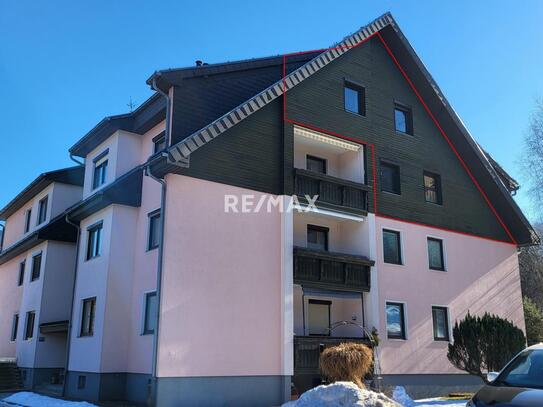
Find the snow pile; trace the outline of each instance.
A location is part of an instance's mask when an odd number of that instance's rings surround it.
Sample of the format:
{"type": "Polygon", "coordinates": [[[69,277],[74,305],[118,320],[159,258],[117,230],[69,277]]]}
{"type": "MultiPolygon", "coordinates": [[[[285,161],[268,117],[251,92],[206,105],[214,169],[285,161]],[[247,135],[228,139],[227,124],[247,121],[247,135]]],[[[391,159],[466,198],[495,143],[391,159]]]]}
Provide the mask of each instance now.
{"type": "Polygon", "coordinates": [[[393,396],[392,397],[393,399],[404,407],[414,407],[415,403],[407,393],[404,387],[402,386],[396,386],[393,392],[393,396]]]}
{"type": "Polygon", "coordinates": [[[352,382],[336,382],[329,385],[321,385],[306,392],[297,400],[286,403],[281,407],[346,407],[350,406],[371,407],[402,407],[387,397],[383,394],[361,389],[352,382]]]}
{"type": "Polygon", "coordinates": [[[451,401],[452,400],[444,400],[441,398],[432,398],[434,399],[415,400],[415,407],[465,407],[468,399],[451,401]]]}
{"type": "Polygon", "coordinates": [[[10,405],[30,407],[96,407],[96,405],[85,402],[76,402],[57,399],[30,392],[18,392],[4,399],[0,400],[0,406],[2,402],[9,403],[4,405],[10,405]]]}

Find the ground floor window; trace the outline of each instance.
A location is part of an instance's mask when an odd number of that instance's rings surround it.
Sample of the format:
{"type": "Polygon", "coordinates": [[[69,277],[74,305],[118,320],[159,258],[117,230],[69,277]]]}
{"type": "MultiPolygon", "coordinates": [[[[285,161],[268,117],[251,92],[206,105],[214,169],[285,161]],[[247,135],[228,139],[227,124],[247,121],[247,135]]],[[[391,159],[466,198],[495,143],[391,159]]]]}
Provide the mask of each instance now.
{"type": "Polygon", "coordinates": [[[404,304],[395,302],[386,302],[386,319],[387,337],[391,339],[406,339],[405,316],[404,304]]]}
{"type": "Polygon", "coordinates": [[[446,307],[442,307],[434,306],[432,310],[433,328],[434,340],[439,341],[449,341],[449,331],[448,314],[448,310],[446,307]]]}
{"type": "Polygon", "coordinates": [[[145,335],[150,334],[154,334],[155,330],[156,323],[157,307],[157,297],[156,292],[150,292],[145,294],[144,324],[143,329],[143,334],[145,335]]]}
{"type": "Polygon", "coordinates": [[[331,305],[331,301],[315,300],[308,300],[308,321],[309,335],[330,335],[331,314],[330,311],[331,305]]]}
{"type": "Polygon", "coordinates": [[[81,328],[80,332],[80,336],[93,336],[94,330],[95,308],[96,301],[96,297],[83,300],[82,315],[81,328]]]}
{"type": "Polygon", "coordinates": [[[25,332],[24,339],[27,340],[31,339],[33,336],[34,327],[35,319],[35,313],[34,311],[31,311],[27,312],[26,317],[25,332]]]}
{"type": "Polygon", "coordinates": [[[11,341],[15,341],[17,337],[18,326],[19,320],[19,315],[17,314],[16,313],[13,317],[12,326],[11,337],[11,341]]]}

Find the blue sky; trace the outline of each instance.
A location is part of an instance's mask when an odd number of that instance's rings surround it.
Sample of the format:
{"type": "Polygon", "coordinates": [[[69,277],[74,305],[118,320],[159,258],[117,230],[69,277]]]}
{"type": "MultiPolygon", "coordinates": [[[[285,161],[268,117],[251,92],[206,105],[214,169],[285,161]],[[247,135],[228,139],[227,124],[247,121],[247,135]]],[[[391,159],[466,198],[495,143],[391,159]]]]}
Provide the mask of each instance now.
{"type": "MultiPolygon", "coordinates": [[[[98,1],[86,2],[61,0],[45,2],[0,0],[0,97],[1,177],[0,207],[4,205],[41,172],[71,165],[67,149],[105,116],[127,112],[130,99],[139,104],[152,94],[145,81],[155,69],[193,65],[197,58],[212,63],[327,47],[386,11],[391,11],[412,44],[475,138],[519,181],[524,181],[519,164],[522,141],[536,97],[543,96],[543,2],[538,0],[510,1],[344,1],[196,1],[98,1]]],[[[529,215],[528,197],[521,191],[516,199],[529,215]]]]}

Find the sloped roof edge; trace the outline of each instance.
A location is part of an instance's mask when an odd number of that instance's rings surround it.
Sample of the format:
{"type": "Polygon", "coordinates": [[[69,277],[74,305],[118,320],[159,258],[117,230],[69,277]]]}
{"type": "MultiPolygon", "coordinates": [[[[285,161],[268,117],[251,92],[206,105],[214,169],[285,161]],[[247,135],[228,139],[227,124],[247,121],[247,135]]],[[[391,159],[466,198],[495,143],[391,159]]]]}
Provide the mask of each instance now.
{"type": "Polygon", "coordinates": [[[248,100],[217,119],[205,127],[195,132],[169,148],[169,162],[174,163],[179,162],[184,163],[192,153],[245,118],[268,104],[299,83],[342,55],[350,49],[372,36],[377,32],[393,22],[393,18],[390,13],[386,13],[343,40],[335,47],[324,51],[314,58],[248,100]]]}
{"type": "Polygon", "coordinates": [[[5,220],[23,206],[27,202],[53,182],[57,182],[72,185],[82,186],[84,179],[84,167],[80,166],[74,166],[40,174],[40,175],[29,184],[14,198],[0,210],[0,220],[5,220]]]}

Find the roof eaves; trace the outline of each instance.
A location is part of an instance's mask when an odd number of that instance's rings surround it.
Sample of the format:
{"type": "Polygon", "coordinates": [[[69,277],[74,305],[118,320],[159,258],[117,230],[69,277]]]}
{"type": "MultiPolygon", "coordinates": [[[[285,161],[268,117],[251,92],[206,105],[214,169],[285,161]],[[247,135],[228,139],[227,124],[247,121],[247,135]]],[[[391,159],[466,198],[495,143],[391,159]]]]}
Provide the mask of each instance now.
{"type": "Polygon", "coordinates": [[[79,165],[65,168],[43,173],[38,176],[1,209],[0,210],[0,220],[5,220],[32,198],[52,183],[57,182],[67,184],[83,186],[83,171],[79,165]],[[68,173],[73,173],[72,176],[68,173]]]}

